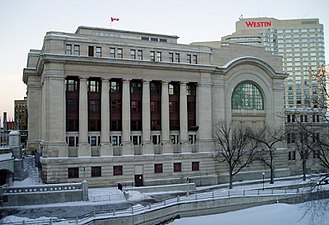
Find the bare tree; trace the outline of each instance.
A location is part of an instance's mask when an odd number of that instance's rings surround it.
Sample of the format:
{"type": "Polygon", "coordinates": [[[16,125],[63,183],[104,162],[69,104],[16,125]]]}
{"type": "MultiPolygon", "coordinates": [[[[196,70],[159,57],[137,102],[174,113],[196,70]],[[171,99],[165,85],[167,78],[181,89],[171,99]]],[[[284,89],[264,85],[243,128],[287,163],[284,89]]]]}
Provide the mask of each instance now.
{"type": "Polygon", "coordinates": [[[298,132],[299,134],[297,139],[295,142],[296,151],[299,153],[301,161],[302,167],[303,178],[304,182],[306,180],[307,168],[307,161],[312,152],[312,151],[309,150],[309,141],[308,137],[309,135],[309,131],[300,127],[299,126],[298,132]]]}
{"type": "Polygon", "coordinates": [[[259,143],[261,150],[256,154],[256,158],[255,159],[260,161],[270,169],[270,183],[273,184],[274,182],[274,153],[276,149],[275,147],[277,143],[282,142],[285,138],[286,134],[285,130],[281,128],[277,129],[271,127],[267,125],[260,129],[249,133],[251,138],[259,143]]]}
{"type": "Polygon", "coordinates": [[[216,140],[215,155],[215,160],[227,163],[229,172],[229,188],[232,189],[233,185],[233,177],[239,173],[239,172],[253,161],[255,157],[257,142],[250,138],[249,131],[250,133],[250,129],[240,126],[242,125],[233,126],[224,122],[218,122],[215,135],[216,140]]]}

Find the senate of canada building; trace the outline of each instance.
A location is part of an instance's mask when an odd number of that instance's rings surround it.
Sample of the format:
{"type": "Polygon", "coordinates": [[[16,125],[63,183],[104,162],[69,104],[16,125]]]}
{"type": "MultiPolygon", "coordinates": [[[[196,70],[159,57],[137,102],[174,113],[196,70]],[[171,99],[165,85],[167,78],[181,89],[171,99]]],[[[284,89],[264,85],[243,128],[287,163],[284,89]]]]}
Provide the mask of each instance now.
{"type": "MultiPolygon", "coordinates": [[[[213,159],[214,135],[219,121],[246,124],[252,127],[259,127],[267,125],[273,127],[283,127],[285,122],[284,109],[284,79],[288,76],[283,71],[281,57],[265,51],[264,47],[246,46],[236,44],[214,47],[198,44],[178,44],[178,36],[80,26],[75,33],[49,32],[45,35],[42,50],[30,50],[22,78],[27,86],[28,116],[28,133],[27,151],[41,154],[40,163],[43,181],[47,183],[75,182],[86,179],[90,186],[111,186],[120,183],[133,183],[137,186],[186,182],[187,177],[198,185],[207,185],[227,182],[227,167],[220,161],[213,159]]],[[[275,165],[276,176],[290,176],[286,149],[276,151],[275,165]]],[[[255,163],[241,171],[244,178],[259,178],[266,168],[262,164],[255,163]]]]}

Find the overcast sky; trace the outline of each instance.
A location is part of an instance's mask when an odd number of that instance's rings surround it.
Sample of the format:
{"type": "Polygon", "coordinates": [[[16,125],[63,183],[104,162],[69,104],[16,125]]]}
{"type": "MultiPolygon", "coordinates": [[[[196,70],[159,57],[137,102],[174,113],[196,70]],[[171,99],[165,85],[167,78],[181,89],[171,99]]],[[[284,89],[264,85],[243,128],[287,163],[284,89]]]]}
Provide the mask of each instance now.
{"type": "Polygon", "coordinates": [[[242,14],[244,18],[255,17],[272,17],[278,19],[319,18],[325,29],[326,55],[328,61],[329,43],[328,35],[329,19],[329,0],[282,0],[270,1],[248,0],[234,0],[230,1],[218,0],[165,0],[161,1],[137,0],[0,0],[0,63],[0,114],[2,119],[3,112],[7,110],[9,119],[13,118],[14,99],[23,99],[26,94],[26,86],[22,81],[22,72],[27,60],[27,55],[30,49],[41,49],[44,36],[47,31],[61,31],[74,33],[79,25],[110,28],[110,17],[116,17],[121,20],[112,24],[112,28],[118,29],[165,34],[171,34],[179,36],[179,43],[188,44],[195,41],[202,41],[219,40],[223,36],[233,33],[235,29],[235,23],[242,14]]]}

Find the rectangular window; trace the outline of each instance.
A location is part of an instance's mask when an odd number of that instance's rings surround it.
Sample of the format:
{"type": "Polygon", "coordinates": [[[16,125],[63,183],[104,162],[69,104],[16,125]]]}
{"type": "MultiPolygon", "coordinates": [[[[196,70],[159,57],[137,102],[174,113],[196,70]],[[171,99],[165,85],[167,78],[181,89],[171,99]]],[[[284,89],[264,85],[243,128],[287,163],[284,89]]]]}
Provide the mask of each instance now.
{"type": "Polygon", "coordinates": [[[290,117],[290,115],[287,115],[287,123],[290,123],[291,122],[290,117]]]}
{"type": "Polygon", "coordinates": [[[174,62],[174,54],[173,53],[169,53],[169,62],[174,62]]]}
{"type": "Polygon", "coordinates": [[[110,58],[115,58],[115,48],[110,48],[110,58]]]}
{"type": "Polygon", "coordinates": [[[117,58],[121,58],[122,60],[123,56],[123,49],[119,48],[117,50],[117,58]]]}
{"type": "Polygon", "coordinates": [[[88,91],[91,92],[99,92],[100,90],[100,82],[96,80],[88,80],[88,91]]]}
{"type": "Polygon", "coordinates": [[[90,143],[91,146],[97,146],[97,140],[96,136],[91,136],[90,143]]]}
{"type": "Polygon", "coordinates": [[[66,49],[65,54],[67,55],[71,55],[72,53],[72,45],[70,44],[66,44],[66,49]]]}
{"type": "Polygon", "coordinates": [[[123,175],[123,166],[113,166],[113,176],[119,176],[123,175]]]}
{"type": "Polygon", "coordinates": [[[137,101],[133,100],[131,102],[131,112],[137,112],[137,101]]]}
{"type": "Polygon", "coordinates": [[[137,52],[137,56],[138,60],[143,60],[143,51],[142,50],[138,50],[137,52]]]}
{"type": "Polygon", "coordinates": [[[65,81],[66,87],[66,91],[75,92],[73,91],[78,91],[78,80],[70,79],[66,79],[65,81]]]}
{"type": "Polygon", "coordinates": [[[174,168],[174,172],[181,172],[181,163],[174,163],[173,167],[174,166],[174,167],[173,170],[174,168]]]}
{"type": "Polygon", "coordinates": [[[94,55],[94,46],[89,46],[88,49],[88,56],[93,57],[94,55]]]}
{"type": "Polygon", "coordinates": [[[189,54],[187,54],[187,63],[190,63],[191,65],[192,61],[192,56],[189,54]]]}
{"type": "Polygon", "coordinates": [[[68,168],[68,178],[79,178],[79,167],[75,167],[73,168],[68,168]]]}
{"type": "Polygon", "coordinates": [[[198,55],[193,55],[192,62],[193,64],[197,64],[198,63],[197,56],[198,55]]]}
{"type": "Polygon", "coordinates": [[[131,59],[135,60],[136,58],[136,50],[135,49],[131,49],[130,52],[130,59],[131,59]]]}
{"type": "Polygon", "coordinates": [[[96,167],[91,167],[91,177],[101,177],[101,167],[99,166],[94,166],[96,167]]]}
{"type": "Polygon", "coordinates": [[[187,95],[191,96],[195,96],[196,94],[196,86],[194,84],[190,83],[189,84],[188,83],[186,87],[187,89],[187,95]]]}
{"type": "Polygon", "coordinates": [[[70,136],[68,140],[68,144],[70,147],[75,146],[74,140],[75,142],[75,137],[70,136]]]}
{"type": "Polygon", "coordinates": [[[110,84],[110,89],[111,93],[119,93],[120,91],[120,83],[116,81],[111,81],[110,84]]]}
{"type": "Polygon", "coordinates": [[[192,162],[192,171],[199,171],[199,162],[192,162]]]}
{"type": "Polygon", "coordinates": [[[100,100],[89,100],[89,110],[87,111],[92,112],[100,112],[101,110],[101,105],[100,100]]]}
{"type": "Polygon", "coordinates": [[[111,112],[120,112],[121,110],[121,101],[117,100],[112,100],[111,103],[111,112]]]}
{"type": "Polygon", "coordinates": [[[180,54],[179,53],[175,53],[175,61],[176,63],[180,63],[180,54]]]}
{"type": "Polygon", "coordinates": [[[157,62],[161,62],[162,60],[162,53],[160,52],[158,52],[156,53],[157,57],[157,62]]]}
{"type": "Polygon", "coordinates": [[[80,45],[74,45],[74,55],[80,55],[80,45]]]}
{"type": "Polygon", "coordinates": [[[100,47],[96,47],[96,57],[102,57],[102,48],[100,47]]]}
{"type": "Polygon", "coordinates": [[[150,61],[155,62],[155,51],[150,51],[150,61]]]}
{"type": "Polygon", "coordinates": [[[112,145],[115,146],[119,145],[118,144],[118,136],[112,136],[111,141],[112,141],[112,145]]]}
{"type": "Polygon", "coordinates": [[[163,164],[154,164],[154,173],[163,173],[163,164]]]}

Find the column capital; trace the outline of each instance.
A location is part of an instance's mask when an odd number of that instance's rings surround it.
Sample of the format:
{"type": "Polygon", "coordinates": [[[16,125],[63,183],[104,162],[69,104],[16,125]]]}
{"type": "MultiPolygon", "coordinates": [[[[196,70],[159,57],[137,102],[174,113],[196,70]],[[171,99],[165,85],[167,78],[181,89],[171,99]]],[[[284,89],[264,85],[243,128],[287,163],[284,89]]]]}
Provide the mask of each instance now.
{"type": "Polygon", "coordinates": [[[151,79],[143,79],[142,82],[145,83],[149,83],[153,80],[151,79]]]}
{"type": "Polygon", "coordinates": [[[125,83],[129,82],[133,79],[124,78],[123,77],[122,82],[125,83]]]}
{"type": "Polygon", "coordinates": [[[167,85],[171,82],[166,80],[161,80],[162,85],[163,84],[167,84],[167,85]]]}
{"type": "Polygon", "coordinates": [[[88,78],[84,77],[79,77],[79,80],[82,81],[87,81],[88,78]]]}
{"type": "Polygon", "coordinates": [[[182,87],[182,85],[187,85],[188,82],[184,81],[180,81],[179,83],[182,87]]]}
{"type": "Polygon", "coordinates": [[[109,79],[107,78],[101,78],[102,82],[109,82],[109,79]]]}

